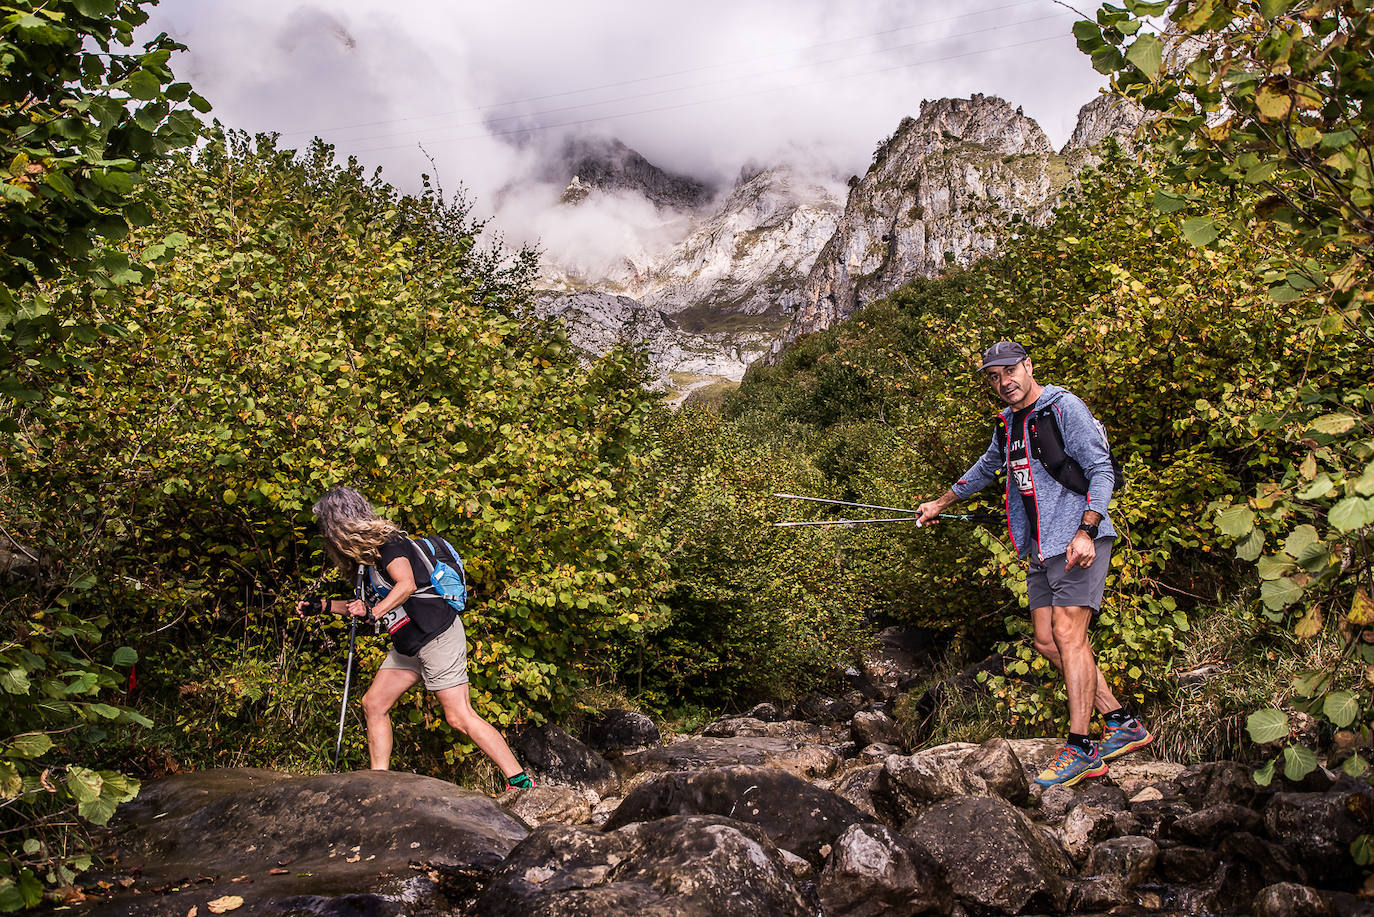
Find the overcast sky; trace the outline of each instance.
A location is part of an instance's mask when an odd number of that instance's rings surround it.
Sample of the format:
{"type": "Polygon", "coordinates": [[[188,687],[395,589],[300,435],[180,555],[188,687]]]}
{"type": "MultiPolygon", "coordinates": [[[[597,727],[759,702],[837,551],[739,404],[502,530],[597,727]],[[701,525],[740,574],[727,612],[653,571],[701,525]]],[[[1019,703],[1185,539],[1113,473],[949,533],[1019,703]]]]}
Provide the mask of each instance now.
{"type": "Polygon", "coordinates": [[[729,181],[747,161],[793,160],[824,164],[838,176],[864,172],[875,147],[905,115],[917,115],[922,99],[983,93],[1003,97],[1037,120],[1058,148],[1071,134],[1077,111],[1105,83],[1075,46],[1069,30],[1075,15],[1052,0],[845,0],[692,0],[676,3],[595,0],[469,3],[453,0],[335,0],[327,5],[299,0],[165,0],[152,11],[151,27],[167,31],[191,49],[174,61],[175,70],[214,105],[214,115],[231,127],[281,132],[283,145],[301,145],[318,134],[369,166],[380,165],[390,182],[412,190],[432,157],[444,187],[466,186],[480,215],[493,212],[499,189],[529,170],[539,149],[555,144],[570,131],[614,135],[662,167],[717,182],[729,181]]]}

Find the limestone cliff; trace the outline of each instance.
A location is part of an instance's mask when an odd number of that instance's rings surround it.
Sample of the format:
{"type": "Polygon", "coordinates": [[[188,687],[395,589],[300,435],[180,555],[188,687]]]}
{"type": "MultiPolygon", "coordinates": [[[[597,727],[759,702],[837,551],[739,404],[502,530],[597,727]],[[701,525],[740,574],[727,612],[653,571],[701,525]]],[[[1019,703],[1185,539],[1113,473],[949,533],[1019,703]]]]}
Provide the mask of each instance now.
{"type": "Polygon", "coordinates": [[[1063,181],[1062,163],[1039,125],[1002,99],[975,94],[971,99],[945,99],[923,103],[918,117],[904,119],[893,136],[880,145],[866,175],[854,182],[837,230],[816,260],[802,290],[800,305],[783,341],[827,327],[917,276],[934,276],[951,267],[964,266],[995,251],[998,228],[1014,214],[1033,214],[1063,181]]]}

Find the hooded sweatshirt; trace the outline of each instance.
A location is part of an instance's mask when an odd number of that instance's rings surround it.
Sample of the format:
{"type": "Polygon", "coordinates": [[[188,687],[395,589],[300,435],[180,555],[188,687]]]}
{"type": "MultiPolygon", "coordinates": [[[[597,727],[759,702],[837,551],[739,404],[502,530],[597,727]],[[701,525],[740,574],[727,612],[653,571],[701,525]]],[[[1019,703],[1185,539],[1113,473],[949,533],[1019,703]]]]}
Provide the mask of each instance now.
{"type": "Polygon", "coordinates": [[[993,482],[999,470],[1007,475],[1005,498],[1009,535],[1019,556],[1040,562],[1065,553],[1087,509],[1102,514],[1098,538],[1115,538],[1116,533],[1107,511],[1115,481],[1105,433],[1082,400],[1061,387],[1046,384],[1028,417],[1052,405],[1065,446],[1065,452],[1081,466],[1089,482],[1089,493],[1085,496],[1059,483],[1036,457],[1028,456],[1033,503],[1038,519],[1034,538],[1020,491],[1013,493],[1012,477],[1008,472],[1012,432],[1010,428],[1014,412],[1010,406],[1002,412],[1003,420],[986,451],[951,489],[958,498],[965,499],[993,482]]]}

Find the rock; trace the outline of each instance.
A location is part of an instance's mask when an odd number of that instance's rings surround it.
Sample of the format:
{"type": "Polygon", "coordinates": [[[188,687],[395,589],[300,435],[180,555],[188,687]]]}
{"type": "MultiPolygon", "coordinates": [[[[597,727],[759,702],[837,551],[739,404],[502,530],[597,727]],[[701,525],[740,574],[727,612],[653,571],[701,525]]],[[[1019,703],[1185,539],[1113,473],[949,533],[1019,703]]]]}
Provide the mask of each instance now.
{"type": "Polygon", "coordinates": [[[748,717],[727,717],[712,722],[703,729],[701,734],[708,737],[721,738],[750,737],[772,737],[783,738],[799,742],[826,743],[832,738],[822,727],[803,721],[764,721],[748,717]]]}
{"type": "Polygon", "coordinates": [[[1170,837],[1174,822],[1193,813],[1192,809],[1185,803],[1179,800],[1165,798],[1157,801],[1148,801],[1130,804],[1130,812],[1136,818],[1140,827],[1139,833],[1157,840],[1170,837]]]}
{"type": "Polygon", "coordinates": [[[1127,836],[1107,840],[1094,847],[1088,857],[1084,871],[1086,875],[1099,876],[1113,876],[1122,880],[1128,888],[1132,888],[1144,880],[1154,868],[1159,852],[1157,844],[1149,838],[1138,836],[1127,836]]]}
{"type": "Polygon", "coordinates": [[[1008,740],[993,737],[976,748],[964,759],[963,766],[974,776],[982,780],[989,791],[1017,805],[1025,804],[1029,797],[1029,784],[1024,770],[1008,740]]]}
{"type": "Polygon", "coordinates": [[[1060,850],[1018,810],[998,796],[949,798],[932,804],[901,831],[921,846],[943,865],[956,895],[972,909],[1014,914],[1030,910],[1063,911],[1069,890],[1063,878],[1070,866],[1060,850]]]}
{"type": "Polygon", "coordinates": [[[832,792],[856,807],[872,820],[878,817],[872,796],[872,789],[882,768],[881,764],[872,764],[850,769],[834,781],[830,788],[832,792]]]}
{"type": "Polygon", "coordinates": [[[1158,801],[1162,800],[1164,796],[1162,792],[1158,787],[1152,786],[1147,786],[1130,798],[1130,803],[1140,803],[1158,801]]]}
{"type": "Polygon", "coordinates": [[[1307,875],[1305,871],[1284,847],[1247,832],[1238,831],[1223,838],[1217,848],[1222,856],[1247,866],[1258,876],[1259,883],[1265,885],[1293,881],[1305,882],[1307,875]]]}
{"type": "Polygon", "coordinates": [[[853,740],[861,748],[873,744],[883,744],[899,748],[902,744],[899,727],[891,717],[881,711],[860,711],[854,715],[851,725],[853,740]]]}
{"type": "Polygon", "coordinates": [[[1211,877],[1220,863],[1221,857],[1217,851],[1186,846],[1161,848],[1156,867],[1157,873],[1167,881],[1176,884],[1201,884],[1211,877]]]}
{"type": "Polygon", "coordinates": [[[795,715],[800,719],[817,724],[836,724],[851,720],[855,713],[855,708],[842,700],[818,695],[808,695],[798,702],[795,715]]]}
{"type": "Polygon", "coordinates": [[[1356,837],[1371,831],[1371,796],[1367,788],[1360,792],[1305,793],[1278,793],[1270,800],[1263,813],[1265,827],[1269,836],[1284,847],[1305,870],[1309,879],[1318,884],[1334,883],[1354,879],[1360,871],[1349,854],[1349,845],[1356,837]]]}
{"type": "Polygon", "coordinates": [[[880,764],[890,756],[902,754],[902,750],[893,746],[879,743],[874,743],[861,749],[858,756],[866,764],[880,764]]]}
{"type": "Polygon", "coordinates": [[[1171,829],[1171,834],[1185,841],[1213,845],[1225,837],[1237,832],[1253,832],[1258,830],[1263,822],[1259,813],[1239,805],[1219,803],[1177,819],[1171,829]]]}
{"type": "Polygon", "coordinates": [[[1251,767],[1232,761],[1217,761],[1190,766],[1173,779],[1182,797],[1193,809],[1201,809],[1221,803],[1257,808],[1257,802],[1269,795],[1269,791],[1253,782],[1251,767]]]}
{"type": "Polygon", "coordinates": [[[589,722],[585,730],[584,740],[591,748],[604,755],[609,753],[661,744],[661,735],[653,720],[642,713],[618,709],[607,709],[589,722]]]}
{"type": "Polygon", "coordinates": [[[554,724],[534,727],[525,727],[513,733],[510,743],[512,749],[539,782],[591,789],[599,796],[617,795],[620,788],[620,779],[614,767],[604,758],[554,724]]]}
{"type": "Polygon", "coordinates": [[[1172,780],[1186,770],[1183,765],[1144,757],[1144,753],[1134,753],[1110,762],[1109,780],[1118,786],[1128,798],[1148,788],[1156,789],[1164,797],[1175,797],[1179,795],[1179,790],[1172,780]]]}
{"type": "Polygon", "coordinates": [[[370,771],[302,777],[219,771],[178,776],[149,784],[145,796],[116,813],[106,853],[118,857],[119,867],[139,877],[131,892],[144,892],[173,883],[184,883],[180,891],[123,902],[116,913],[187,913],[190,907],[224,895],[242,896],[248,914],[282,908],[285,901],[310,897],[321,908],[345,907],[338,899],[354,895],[376,903],[378,914],[427,888],[413,881],[412,861],[451,871],[490,872],[527,835],[527,828],[488,797],[440,780],[402,772],[370,771]],[[197,876],[213,877],[210,882],[185,883],[197,876]],[[243,875],[253,881],[230,882],[243,875]]]}
{"type": "Polygon", "coordinates": [[[1336,917],[1337,911],[1329,896],[1322,892],[1296,883],[1278,883],[1263,888],[1255,898],[1252,913],[1257,917],[1336,917]]]}
{"type": "Polygon", "coordinates": [[[513,790],[503,794],[501,801],[504,807],[530,825],[537,825],[550,821],[573,825],[588,823],[592,818],[592,808],[600,799],[594,791],[550,784],[542,784],[532,788],[513,790]]]}
{"type": "Polygon", "coordinates": [[[948,914],[951,908],[952,893],[943,868],[923,847],[882,825],[863,823],[851,825],[839,837],[821,875],[819,893],[827,917],[877,917],[888,914],[948,914]]]}
{"type": "Polygon", "coordinates": [[[980,746],[956,743],[925,750],[910,756],[892,756],[886,759],[872,792],[879,814],[897,825],[915,815],[932,802],[957,796],[982,795],[1000,795],[1014,803],[1024,802],[1029,797],[1024,771],[1007,741],[994,738],[980,746]]]}
{"type": "Polygon", "coordinates": [[[879,814],[891,824],[900,825],[940,800],[977,795],[987,795],[986,785],[969,774],[962,767],[960,761],[946,757],[916,754],[909,756],[894,755],[885,760],[871,791],[874,804],[879,814]]]}
{"type": "Polygon", "coordinates": [[[1065,850],[1076,862],[1083,863],[1097,844],[1116,835],[1116,813],[1097,806],[1081,804],[1072,809],[1065,819],[1061,831],[1061,839],[1065,850]]]}
{"type": "Polygon", "coordinates": [[[840,758],[832,749],[794,740],[774,737],[752,738],[726,738],[692,737],[674,744],[626,755],[616,760],[615,766],[625,778],[641,773],[657,773],[714,768],[735,765],[749,765],[781,768],[802,777],[825,777],[836,772],[840,758]]]}
{"type": "Polygon", "coordinates": [[[864,812],[833,793],[820,788],[785,771],[765,767],[735,766],[694,772],[661,774],[633,790],[603,827],[609,831],[631,824],[677,815],[721,815],[758,827],[777,846],[804,857],[818,868],[824,863],[822,848],[828,849],[845,827],[868,819],[864,812]]]}
{"type": "Polygon", "coordinates": [[[779,711],[776,706],[770,703],[760,703],[745,713],[744,716],[766,722],[776,722],[787,718],[779,711]]]}
{"type": "Polygon", "coordinates": [[[1088,805],[1112,812],[1119,812],[1127,810],[1129,806],[1124,793],[1119,787],[1098,781],[1086,781],[1070,787],[1056,785],[1045,789],[1040,796],[1040,809],[1045,818],[1056,819],[1064,816],[1075,806],[1088,805]]]}
{"type": "Polygon", "coordinates": [[[549,823],[538,828],[511,853],[478,902],[475,912],[480,917],[507,917],[512,914],[537,914],[542,916],[639,914],[648,917],[757,917],[761,914],[802,917],[813,917],[817,908],[803,896],[784,860],[757,828],[720,817],[675,816],[607,831],[549,823]]]}
{"type": "Polygon", "coordinates": [[[1099,912],[1108,911],[1128,903],[1131,899],[1130,892],[1123,880],[1116,876],[1091,876],[1072,880],[1069,898],[1069,910],[1073,912],[1099,912]]]}

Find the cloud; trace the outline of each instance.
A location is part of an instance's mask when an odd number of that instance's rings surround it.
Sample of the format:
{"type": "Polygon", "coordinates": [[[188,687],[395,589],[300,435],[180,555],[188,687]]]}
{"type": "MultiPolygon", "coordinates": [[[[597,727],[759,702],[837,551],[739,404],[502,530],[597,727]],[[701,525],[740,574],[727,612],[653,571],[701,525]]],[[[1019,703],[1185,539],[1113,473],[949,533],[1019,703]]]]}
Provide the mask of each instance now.
{"type": "MultiPolygon", "coordinates": [[[[1078,109],[1104,84],[1068,34],[1073,15],[1050,0],[978,0],[966,9],[926,0],[859,0],[841,5],[823,0],[706,0],[672,5],[602,0],[470,4],[441,0],[338,0],[327,5],[289,0],[196,0],[155,6],[149,28],[167,31],[191,48],[173,66],[215,105],[215,115],[234,128],[281,131],[286,145],[303,145],[316,133],[405,189],[418,188],[420,172],[435,172],[448,190],[464,185],[479,215],[493,213],[512,240],[572,246],[579,233],[567,228],[588,216],[542,215],[533,202],[551,199],[545,188],[510,194],[512,183],[527,183],[543,153],[574,132],[615,136],[663,168],[718,184],[732,181],[744,163],[804,157],[818,174],[862,174],[877,143],[928,97],[1000,95],[1037,119],[1057,146],[1069,137],[1078,109]]],[[[611,197],[595,232],[601,240],[614,236],[614,219],[652,224],[611,197]]]]}

